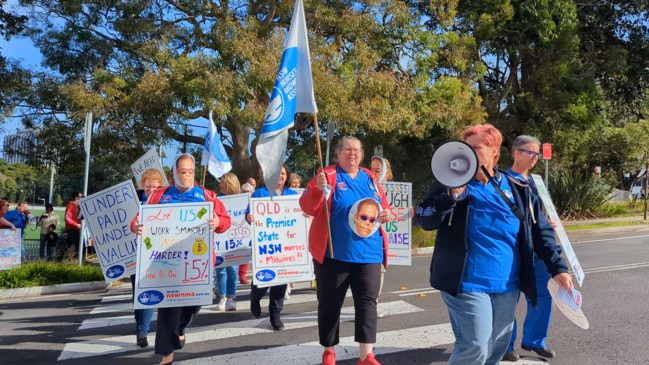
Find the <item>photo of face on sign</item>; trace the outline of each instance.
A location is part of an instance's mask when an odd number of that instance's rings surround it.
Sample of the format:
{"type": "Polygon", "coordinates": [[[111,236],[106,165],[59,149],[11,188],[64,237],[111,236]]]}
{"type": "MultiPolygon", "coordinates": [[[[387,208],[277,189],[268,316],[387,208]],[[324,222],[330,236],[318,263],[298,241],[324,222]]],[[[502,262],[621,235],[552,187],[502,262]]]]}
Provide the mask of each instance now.
{"type": "Polygon", "coordinates": [[[356,202],[350,210],[348,220],[352,230],[355,234],[363,238],[369,237],[371,235],[379,228],[380,224],[378,217],[381,208],[378,202],[371,198],[366,198],[356,202]]]}

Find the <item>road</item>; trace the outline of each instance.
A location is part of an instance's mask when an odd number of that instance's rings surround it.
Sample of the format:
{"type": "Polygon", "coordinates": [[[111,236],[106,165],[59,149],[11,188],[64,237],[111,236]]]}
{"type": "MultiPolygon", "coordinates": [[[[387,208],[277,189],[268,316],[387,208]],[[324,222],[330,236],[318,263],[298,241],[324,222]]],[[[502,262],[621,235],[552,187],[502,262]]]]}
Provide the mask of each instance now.
{"type": "MultiPolygon", "coordinates": [[[[591,324],[588,330],[578,328],[557,311],[553,320],[547,345],[559,354],[552,364],[649,364],[649,353],[644,351],[649,313],[649,302],[645,299],[649,290],[649,237],[646,233],[628,232],[572,240],[573,246],[585,273],[584,286],[579,289],[584,296],[583,311],[591,324]]],[[[136,347],[130,299],[130,283],[107,291],[45,296],[0,302],[0,364],[154,364],[158,359],[151,347],[140,349],[136,347]]],[[[213,306],[205,306],[188,333],[186,347],[176,353],[174,364],[319,364],[322,350],[317,341],[315,290],[300,284],[286,303],[283,318],[286,329],[276,333],[270,328],[266,306],[262,300],[262,319],[256,319],[248,311],[248,286],[239,287],[237,312],[216,312],[213,306]]],[[[379,319],[379,333],[376,347],[377,359],[384,364],[446,364],[453,340],[446,310],[438,292],[428,286],[428,265],[431,257],[414,257],[412,267],[389,266],[379,307],[385,318],[379,319]]],[[[359,350],[353,340],[353,302],[349,297],[345,303],[340,345],[337,349],[338,364],[356,364],[359,350]]],[[[515,364],[548,364],[520,349],[523,359],[515,364]]],[[[522,299],[516,315],[521,319],[525,313],[522,299]]],[[[155,337],[152,331],[148,340],[152,345],[155,337]]]]}

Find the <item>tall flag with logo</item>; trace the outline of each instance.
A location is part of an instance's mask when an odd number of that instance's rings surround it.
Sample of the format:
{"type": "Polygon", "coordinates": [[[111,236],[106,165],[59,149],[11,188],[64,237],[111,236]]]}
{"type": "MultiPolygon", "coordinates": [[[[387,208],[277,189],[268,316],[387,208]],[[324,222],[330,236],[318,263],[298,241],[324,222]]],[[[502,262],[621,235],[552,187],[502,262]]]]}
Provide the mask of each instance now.
{"type": "Polygon", "coordinates": [[[212,109],[209,112],[209,123],[205,138],[203,153],[201,161],[201,166],[207,166],[209,172],[214,178],[218,179],[226,173],[230,171],[232,167],[230,160],[221,142],[215,125],[212,116],[212,109]]]}
{"type": "Polygon", "coordinates": [[[302,0],[297,0],[281,61],[256,149],[256,156],[262,170],[264,180],[270,192],[274,189],[277,183],[285,157],[288,135],[288,129],[293,126],[295,113],[317,113],[317,108],[314,96],[306,25],[302,0]]]}

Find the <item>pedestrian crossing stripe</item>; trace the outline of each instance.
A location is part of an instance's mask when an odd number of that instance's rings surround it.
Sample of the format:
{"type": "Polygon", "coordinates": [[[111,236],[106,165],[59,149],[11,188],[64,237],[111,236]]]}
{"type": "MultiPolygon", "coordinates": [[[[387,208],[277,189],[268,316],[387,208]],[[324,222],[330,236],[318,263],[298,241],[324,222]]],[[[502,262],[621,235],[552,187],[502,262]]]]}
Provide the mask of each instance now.
{"type": "MultiPolygon", "coordinates": [[[[208,364],[231,365],[294,365],[321,364],[321,355],[324,348],[316,341],[306,343],[249,351],[226,354],[177,362],[175,359],[173,364],[191,365],[208,364]]],[[[377,333],[377,343],[374,349],[376,355],[393,353],[452,344],[455,340],[449,323],[377,333]]],[[[335,348],[337,361],[359,358],[359,347],[352,336],[340,338],[340,343],[335,348]]]]}
{"type": "MultiPolygon", "coordinates": [[[[191,327],[187,329],[187,343],[200,342],[274,332],[268,323],[268,318],[255,319],[223,323],[209,326],[191,327]]],[[[60,361],[64,360],[119,353],[140,350],[135,343],[133,335],[127,335],[76,342],[66,344],[58,359],[60,361]]],[[[297,329],[317,326],[317,311],[283,315],[282,320],[285,326],[285,330],[297,329]]],[[[426,311],[405,301],[392,301],[390,302],[379,302],[378,309],[385,317],[426,311]]],[[[354,306],[342,308],[341,315],[341,322],[354,321],[354,306]]],[[[296,303],[302,295],[291,296],[291,304],[296,303]]],[[[149,342],[154,342],[155,334],[149,334],[149,342]]],[[[131,316],[130,323],[134,322],[131,316]]]]}

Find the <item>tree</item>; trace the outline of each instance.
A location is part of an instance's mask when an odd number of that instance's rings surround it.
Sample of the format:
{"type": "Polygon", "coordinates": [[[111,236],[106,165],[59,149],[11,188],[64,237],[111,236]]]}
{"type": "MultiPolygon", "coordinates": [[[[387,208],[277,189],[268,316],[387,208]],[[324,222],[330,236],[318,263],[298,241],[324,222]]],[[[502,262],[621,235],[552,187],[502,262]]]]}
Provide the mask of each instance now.
{"type": "MultiPolygon", "coordinates": [[[[45,64],[61,73],[63,85],[59,88],[44,87],[38,102],[66,115],[68,120],[80,121],[90,109],[98,119],[95,128],[98,144],[107,141],[100,148],[120,152],[114,156],[121,163],[140,155],[151,146],[170,139],[202,145],[203,139],[184,132],[190,120],[206,116],[211,108],[231,157],[234,170],[240,178],[257,175],[255,160],[251,158],[282,52],[285,35],[290,22],[294,1],[223,2],[199,0],[182,1],[156,0],[133,2],[87,0],[22,0],[22,4],[42,8],[45,14],[30,24],[30,31],[45,57],[45,64]]],[[[315,91],[321,122],[335,121],[339,133],[364,135],[375,132],[400,136],[425,137],[433,127],[455,130],[484,119],[479,98],[472,86],[472,78],[480,72],[463,50],[472,42],[469,36],[456,37],[449,26],[434,33],[423,27],[423,14],[412,11],[410,1],[368,1],[306,1],[305,7],[311,50],[315,91]]],[[[313,117],[298,116],[295,131],[312,129],[313,117]]]]}

